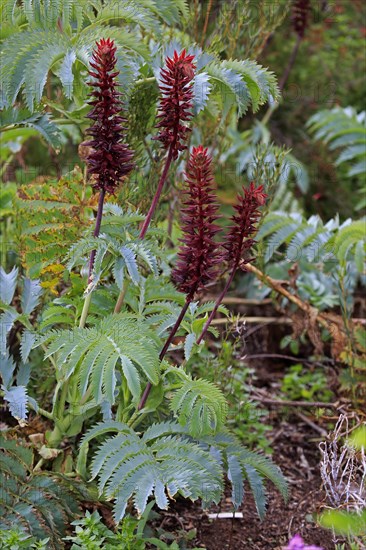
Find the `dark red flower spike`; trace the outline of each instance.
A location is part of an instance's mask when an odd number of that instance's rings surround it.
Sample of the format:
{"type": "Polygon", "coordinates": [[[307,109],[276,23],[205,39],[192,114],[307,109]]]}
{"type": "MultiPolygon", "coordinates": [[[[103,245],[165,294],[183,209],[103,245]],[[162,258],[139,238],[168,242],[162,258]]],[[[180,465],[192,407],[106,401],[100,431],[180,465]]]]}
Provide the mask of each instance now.
{"type": "Polygon", "coordinates": [[[292,12],[292,16],[291,16],[293,28],[301,40],[304,37],[306,28],[308,24],[308,16],[311,8],[311,4],[310,0],[295,0],[293,4],[292,12]]]}
{"type": "Polygon", "coordinates": [[[263,191],[263,186],[255,187],[255,183],[251,182],[249,188],[243,188],[243,194],[238,196],[238,200],[234,208],[236,212],[231,218],[232,224],[228,232],[226,241],[223,247],[226,251],[224,258],[229,265],[230,273],[223,290],[217,299],[208,319],[205,324],[197,341],[197,345],[202,341],[216,312],[229,288],[234,278],[236,272],[239,266],[244,268],[245,264],[253,260],[245,256],[255,242],[253,237],[257,229],[256,225],[261,215],[259,207],[265,204],[266,195],[263,191]]]}
{"type": "Polygon", "coordinates": [[[193,95],[192,82],[195,72],[195,66],[193,63],[194,55],[188,55],[184,49],[179,55],[175,50],[172,58],[166,57],[165,66],[161,71],[161,83],[159,86],[162,96],[160,103],[158,118],[160,121],[156,126],[162,130],[153,139],[161,141],[164,147],[168,152],[163,170],[151,205],[140,231],[140,238],[143,239],[149,226],[162,192],[172,160],[177,159],[179,152],[188,148],[185,144],[190,130],[186,124],[193,116],[191,110],[193,103],[193,95]]]}
{"type": "Polygon", "coordinates": [[[83,144],[92,148],[92,152],[88,156],[86,160],[89,174],[93,174],[95,178],[94,188],[107,193],[113,193],[123,177],[129,174],[134,166],[132,161],[133,153],[123,141],[125,130],[123,126],[125,120],[120,114],[122,107],[122,103],[119,98],[121,94],[117,90],[117,77],[119,73],[116,69],[116,47],[113,41],[109,39],[101,39],[96,45],[92,55],[90,75],[94,80],[87,84],[93,87],[92,100],[88,103],[93,106],[91,112],[86,116],[94,121],[93,125],[86,133],[94,138],[83,144]]]}
{"type": "Polygon", "coordinates": [[[158,117],[160,121],[156,127],[162,129],[154,139],[161,141],[166,149],[171,149],[174,161],[178,156],[179,152],[186,149],[185,143],[187,139],[190,128],[184,124],[192,118],[193,95],[192,82],[195,74],[194,55],[187,55],[186,50],[182,50],[180,54],[175,50],[172,58],[166,57],[165,66],[161,71],[161,83],[159,87],[162,94],[158,117]]]}
{"type": "Polygon", "coordinates": [[[243,194],[238,195],[237,203],[234,207],[236,213],[231,217],[232,225],[228,231],[227,240],[224,246],[226,250],[226,259],[230,266],[238,266],[241,261],[246,261],[245,254],[252,247],[255,242],[252,237],[256,231],[255,225],[261,215],[259,207],[264,205],[267,196],[263,190],[263,186],[256,187],[253,181],[248,188],[243,187],[243,194]]]}
{"type": "MultiPolygon", "coordinates": [[[[218,265],[222,260],[222,253],[219,245],[214,239],[220,228],[215,223],[218,218],[218,207],[213,190],[213,178],[211,166],[211,158],[204,147],[200,146],[193,149],[188,162],[185,177],[188,188],[185,192],[182,209],[182,229],[183,233],[182,244],[178,253],[178,262],[172,273],[172,279],[180,291],[186,293],[186,301],[159,355],[161,361],[164,357],[175,335],[196,292],[203,288],[206,284],[216,278],[218,271],[218,265]]],[[[144,407],[152,387],[148,382],[138,406],[139,411],[144,407]]]]}
{"type": "Polygon", "coordinates": [[[200,146],[192,150],[184,177],[189,188],[185,191],[182,209],[182,229],[183,233],[182,244],[178,253],[178,262],[172,273],[173,280],[180,291],[186,293],[189,298],[193,299],[194,294],[201,289],[209,282],[215,279],[218,273],[217,265],[222,261],[222,253],[220,247],[215,240],[215,235],[220,229],[216,222],[218,218],[218,207],[213,190],[213,178],[211,166],[211,160],[207,150],[200,146]]]}

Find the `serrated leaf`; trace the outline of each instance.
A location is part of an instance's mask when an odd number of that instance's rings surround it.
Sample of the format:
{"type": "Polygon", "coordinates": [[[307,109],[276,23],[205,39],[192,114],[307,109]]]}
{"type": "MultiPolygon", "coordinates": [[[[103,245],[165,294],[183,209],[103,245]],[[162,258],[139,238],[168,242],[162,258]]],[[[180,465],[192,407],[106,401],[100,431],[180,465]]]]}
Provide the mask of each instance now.
{"type": "Polygon", "coordinates": [[[0,269],[0,299],[4,304],[9,305],[13,298],[15,291],[17,283],[18,272],[18,268],[14,267],[9,273],[6,273],[2,266],[0,269]]]}
{"type": "Polygon", "coordinates": [[[0,373],[5,387],[10,386],[16,366],[16,365],[12,357],[8,353],[2,354],[1,352],[0,357],[0,373]]]}
{"type": "Polygon", "coordinates": [[[188,334],[185,340],[184,347],[184,352],[185,360],[187,360],[188,361],[191,355],[193,347],[196,341],[196,335],[195,333],[191,333],[189,334],[188,334]]]}
{"type": "Polygon", "coordinates": [[[20,350],[21,358],[23,363],[26,363],[27,360],[34,343],[35,343],[36,337],[34,333],[29,331],[30,330],[25,329],[22,333],[20,343],[20,350]]]}
{"type": "Polygon", "coordinates": [[[4,393],[4,399],[8,402],[10,411],[12,415],[18,420],[25,420],[27,416],[27,397],[26,388],[23,386],[14,386],[8,389],[4,386],[2,386],[4,393]]]}
{"type": "Polygon", "coordinates": [[[7,354],[7,336],[12,328],[14,323],[19,316],[17,312],[13,307],[9,310],[0,315],[0,354],[7,354]]]}
{"type": "Polygon", "coordinates": [[[40,284],[40,280],[33,280],[26,278],[24,280],[24,285],[21,300],[22,309],[23,313],[28,314],[32,313],[34,309],[38,306],[43,290],[40,284]]]}
{"type": "Polygon", "coordinates": [[[139,277],[138,268],[136,260],[136,256],[134,252],[132,250],[125,246],[124,246],[120,248],[120,252],[126,264],[127,269],[130,276],[133,282],[136,286],[139,282],[139,277]]]}
{"type": "Polygon", "coordinates": [[[208,100],[208,98],[212,88],[209,75],[205,72],[196,74],[193,83],[193,114],[196,115],[202,110],[203,110],[208,100]]]}
{"type": "Polygon", "coordinates": [[[74,77],[72,69],[74,63],[76,59],[76,55],[74,50],[70,49],[66,54],[61,64],[58,74],[64,89],[65,94],[67,98],[71,99],[73,94],[73,85],[74,77]]]}
{"type": "Polygon", "coordinates": [[[231,483],[232,487],[232,501],[236,509],[240,506],[243,500],[244,494],[244,479],[242,473],[242,469],[239,459],[234,455],[230,455],[228,458],[228,478],[231,483]]]}

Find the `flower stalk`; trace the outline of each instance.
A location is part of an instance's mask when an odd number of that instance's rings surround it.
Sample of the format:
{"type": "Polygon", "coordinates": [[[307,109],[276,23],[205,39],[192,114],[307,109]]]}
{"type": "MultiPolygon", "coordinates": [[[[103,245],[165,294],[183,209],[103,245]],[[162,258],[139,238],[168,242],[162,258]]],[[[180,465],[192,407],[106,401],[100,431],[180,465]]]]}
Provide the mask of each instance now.
{"type": "Polygon", "coordinates": [[[162,142],[163,148],[167,150],[167,154],[163,170],[153,199],[149,210],[140,231],[140,239],[144,238],[160,198],[172,162],[178,158],[179,152],[187,148],[185,144],[190,128],[184,124],[193,117],[191,110],[193,98],[192,82],[195,73],[194,56],[188,54],[184,50],[179,54],[175,50],[172,58],[166,57],[165,66],[161,71],[161,82],[159,86],[162,96],[160,103],[160,112],[158,116],[159,122],[156,127],[161,129],[154,139],[162,142]]]}
{"type": "Polygon", "coordinates": [[[265,204],[266,195],[263,191],[263,186],[256,187],[251,181],[249,188],[243,188],[242,194],[238,196],[238,201],[234,208],[236,212],[232,217],[232,224],[228,233],[226,243],[222,246],[226,249],[225,259],[229,265],[230,273],[223,290],[216,301],[214,307],[209,316],[196,343],[200,344],[206,334],[209,327],[220,305],[232,282],[239,266],[245,271],[245,265],[253,260],[245,257],[255,242],[253,236],[256,231],[256,224],[261,215],[259,207],[265,204]]]}
{"type": "MultiPolygon", "coordinates": [[[[121,115],[122,105],[120,98],[120,93],[117,89],[117,77],[119,73],[116,69],[116,47],[113,41],[109,39],[101,39],[96,45],[92,55],[92,60],[90,64],[92,68],[89,73],[93,80],[88,83],[92,88],[90,104],[92,108],[87,117],[93,121],[92,125],[86,132],[92,139],[83,143],[84,148],[88,151],[86,158],[88,176],[92,176],[94,189],[99,190],[99,197],[97,213],[93,235],[95,238],[99,236],[103,212],[104,201],[107,194],[113,194],[122,179],[130,173],[134,166],[132,161],[133,153],[123,141],[125,136],[124,119],[121,115]]],[[[81,327],[85,326],[91,298],[92,277],[96,251],[92,250],[89,261],[87,294],[84,303],[79,325],[81,327]]]]}
{"type": "MultiPolygon", "coordinates": [[[[220,228],[216,223],[218,217],[218,207],[213,190],[213,178],[210,157],[207,150],[200,146],[193,149],[188,162],[185,178],[188,187],[184,194],[182,210],[182,228],[183,236],[178,254],[178,262],[172,273],[172,279],[178,289],[186,294],[186,301],[160,353],[160,362],[164,358],[177,332],[189,306],[197,292],[203,288],[209,282],[215,279],[218,273],[217,265],[222,261],[222,252],[218,243],[214,239],[220,228]]],[[[144,407],[152,387],[148,382],[138,406],[138,411],[144,407]]]]}

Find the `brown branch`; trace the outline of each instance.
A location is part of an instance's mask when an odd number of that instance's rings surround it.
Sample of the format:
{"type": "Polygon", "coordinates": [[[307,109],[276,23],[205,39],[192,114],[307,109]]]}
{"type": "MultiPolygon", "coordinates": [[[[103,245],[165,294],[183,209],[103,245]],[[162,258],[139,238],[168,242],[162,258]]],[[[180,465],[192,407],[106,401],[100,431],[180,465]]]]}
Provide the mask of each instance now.
{"type": "Polygon", "coordinates": [[[285,317],[268,317],[262,316],[264,317],[255,316],[251,317],[241,316],[242,317],[237,317],[229,319],[227,318],[218,319],[214,319],[211,323],[211,325],[221,325],[229,323],[235,324],[241,322],[251,324],[269,324],[273,323],[280,324],[292,324],[292,319],[285,317]]]}
{"type": "Polygon", "coordinates": [[[302,38],[299,34],[297,37],[297,39],[293,49],[287,65],[282,77],[279,83],[279,88],[281,92],[282,92],[287,81],[291,71],[294,65],[299,49],[299,48],[302,38]]]}
{"type": "Polygon", "coordinates": [[[266,405],[283,406],[306,408],[316,407],[319,408],[328,408],[337,409],[339,405],[338,403],[328,403],[315,401],[311,402],[303,401],[297,401],[274,399],[268,398],[260,396],[254,394],[254,398],[262,403],[266,405]]]}
{"type": "Polygon", "coordinates": [[[208,2],[205,20],[203,29],[202,34],[201,45],[201,47],[202,49],[205,41],[206,35],[209,19],[210,14],[212,6],[212,0],[208,0],[208,2]]]}
{"type": "Polygon", "coordinates": [[[343,325],[343,319],[338,315],[327,312],[321,312],[316,308],[300,299],[296,294],[293,294],[283,286],[283,282],[278,281],[267,275],[251,264],[245,264],[245,270],[252,273],[267,286],[276,292],[287,298],[291,302],[297,306],[301,310],[307,314],[312,318],[314,318],[326,329],[331,330],[333,325],[335,324],[340,326],[343,325]]]}

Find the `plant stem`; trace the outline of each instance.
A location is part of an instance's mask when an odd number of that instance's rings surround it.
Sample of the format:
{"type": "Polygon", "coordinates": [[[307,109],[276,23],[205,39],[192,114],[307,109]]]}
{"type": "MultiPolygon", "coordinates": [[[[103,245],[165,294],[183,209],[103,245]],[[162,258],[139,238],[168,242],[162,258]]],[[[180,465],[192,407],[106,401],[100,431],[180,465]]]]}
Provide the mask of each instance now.
{"type": "MultiPolygon", "coordinates": [[[[296,59],[301,41],[302,40],[300,36],[298,36],[287,65],[285,70],[279,83],[279,88],[282,94],[285,85],[287,81],[296,59]]],[[[262,125],[267,125],[271,117],[278,107],[280,102],[275,101],[268,109],[261,121],[262,125]]]]}
{"type": "Polygon", "coordinates": [[[140,238],[142,239],[144,238],[149,226],[162,192],[167,176],[173,157],[173,150],[172,145],[169,149],[166,159],[164,168],[157,187],[153,200],[147,215],[141,229],[140,234],[140,238]]]}
{"type": "MultiPolygon", "coordinates": [[[[38,414],[39,414],[50,420],[53,420],[53,414],[45,410],[40,407],[33,407],[31,402],[29,400],[28,405],[32,410],[38,414]]],[[[2,395],[3,395],[2,391],[1,394],[2,395]]]]}
{"type": "Polygon", "coordinates": [[[212,0],[208,0],[208,3],[204,25],[202,33],[201,46],[201,48],[203,48],[206,36],[207,29],[209,20],[209,18],[212,6],[212,0]]]}
{"type": "MultiPolygon", "coordinates": [[[[185,303],[173,327],[167,340],[166,341],[164,346],[161,351],[159,356],[159,360],[162,361],[180,325],[191,302],[194,296],[188,295],[185,303]]],[[[138,406],[138,410],[140,410],[144,407],[152,387],[152,385],[149,381],[143,393],[142,397],[138,406]]]]}
{"type": "Polygon", "coordinates": [[[293,49],[290,56],[288,63],[285,70],[279,83],[279,88],[281,92],[282,92],[295,62],[298,52],[300,44],[302,39],[300,35],[297,35],[297,39],[293,49]]]}
{"type": "Polygon", "coordinates": [[[236,262],[234,265],[230,275],[221,293],[217,299],[214,307],[210,314],[205,324],[199,337],[195,343],[200,344],[206,333],[219,307],[231,284],[234,278],[238,265],[236,262]]]}
{"type": "MultiPolygon", "coordinates": [[[[105,195],[105,189],[101,189],[99,197],[97,214],[93,236],[98,237],[100,230],[102,218],[103,210],[105,195]]],[[[83,308],[81,316],[79,323],[79,328],[84,328],[85,326],[90,304],[91,300],[91,290],[86,296],[84,302],[83,308]]],[[[90,255],[89,263],[88,280],[88,288],[92,280],[92,272],[95,258],[96,250],[93,250],[90,255]]]]}
{"type": "Polygon", "coordinates": [[[86,320],[88,313],[91,300],[92,293],[90,292],[85,298],[83,306],[83,308],[79,323],[79,328],[84,328],[86,323],[86,320]]]}
{"type": "Polygon", "coordinates": [[[124,301],[125,296],[127,292],[129,285],[129,280],[128,282],[127,280],[119,295],[115,306],[114,311],[115,314],[120,312],[124,301]]]}

